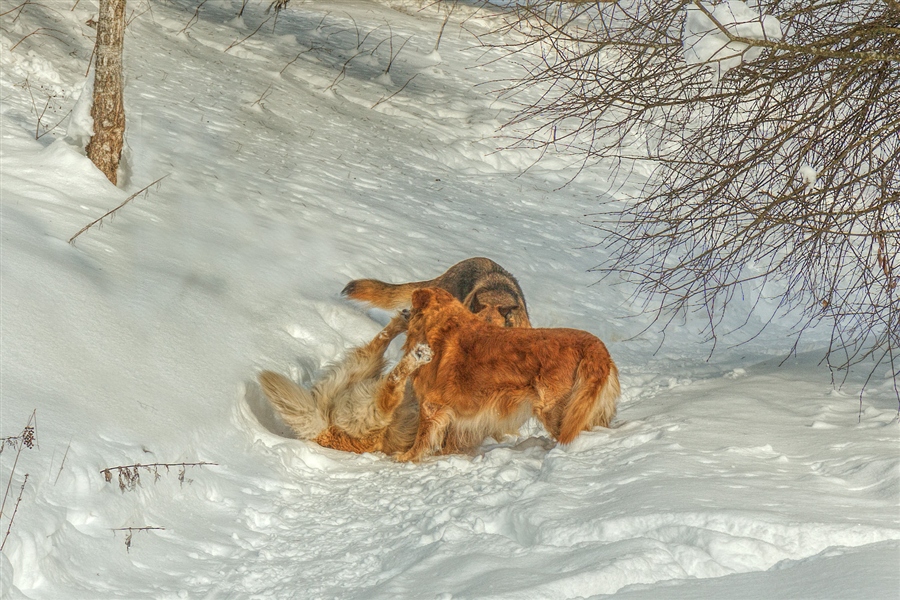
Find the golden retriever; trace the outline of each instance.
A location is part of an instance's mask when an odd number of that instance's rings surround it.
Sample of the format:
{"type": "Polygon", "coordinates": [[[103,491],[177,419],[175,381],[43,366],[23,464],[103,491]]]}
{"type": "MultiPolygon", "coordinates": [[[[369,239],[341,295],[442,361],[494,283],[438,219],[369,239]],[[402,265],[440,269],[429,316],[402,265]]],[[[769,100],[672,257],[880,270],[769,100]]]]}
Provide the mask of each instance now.
{"type": "Polygon", "coordinates": [[[411,299],[412,308],[405,347],[407,353],[426,344],[431,350],[430,361],[419,366],[410,378],[419,406],[419,422],[415,440],[411,448],[398,456],[400,461],[416,461],[446,446],[448,431],[454,436],[453,446],[465,446],[496,431],[516,430],[531,416],[537,417],[552,436],[563,444],[569,443],[583,431],[596,426],[608,426],[615,414],[620,390],[617,369],[604,344],[591,333],[573,329],[502,328],[488,323],[473,314],[447,291],[436,287],[414,290],[411,299]]]}

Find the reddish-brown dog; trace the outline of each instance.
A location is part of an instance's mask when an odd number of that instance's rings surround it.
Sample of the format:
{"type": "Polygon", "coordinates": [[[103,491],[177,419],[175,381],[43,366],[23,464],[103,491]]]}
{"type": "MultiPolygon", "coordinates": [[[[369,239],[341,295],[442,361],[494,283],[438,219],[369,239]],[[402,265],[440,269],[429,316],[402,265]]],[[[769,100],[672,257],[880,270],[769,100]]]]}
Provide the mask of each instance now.
{"type": "Polygon", "coordinates": [[[604,344],[589,332],[571,329],[502,328],[487,323],[475,316],[450,294],[442,289],[426,288],[412,292],[412,307],[405,349],[408,353],[425,342],[431,348],[431,361],[420,366],[410,377],[420,405],[420,419],[415,441],[410,449],[397,457],[402,461],[415,461],[445,446],[448,430],[454,439],[454,445],[467,446],[469,441],[482,440],[492,432],[517,429],[532,415],[537,417],[553,437],[563,444],[569,443],[583,431],[596,426],[607,426],[614,416],[620,391],[617,369],[604,344]]]}

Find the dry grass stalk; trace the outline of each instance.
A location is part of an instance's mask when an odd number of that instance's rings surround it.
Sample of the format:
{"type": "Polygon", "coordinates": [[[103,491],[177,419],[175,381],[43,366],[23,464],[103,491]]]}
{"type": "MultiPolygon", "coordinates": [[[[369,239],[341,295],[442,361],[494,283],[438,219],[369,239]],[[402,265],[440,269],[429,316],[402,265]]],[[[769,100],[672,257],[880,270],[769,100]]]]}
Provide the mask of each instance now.
{"type": "MultiPolygon", "coordinates": [[[[32,449],[38,445],[36,412],[35,408],[20,435],[0,438],[0,455],[5,448],[16,448],[16,453],[13,465],[10,472],[0,509],[0,517],[3,516],[9,498],[19,459],[23,448],[32,449]]],[[[4,537],[0,547],[1,552],[11,532],[14,520],[24,493],[25,485],[30,476],[26,473],[4,537]]]]}
{"type": "Polygon", "coordinates": [[[189,463],[184,462],[180,463],[160,463],[123,465],[100,470],[106,482],[112,482],[114,471],[117,475],[119,488],[122,492],[135,490],[140,484],[141,470],[154,476],[154,482],[161,478],[160,470],[164,469],[167,473],[172,469],[178,469],[178,480],[182,485],[185,481],[186,470],[191,467],[214,466],[218,463],[206,462],[197,462],[189,463]]]}

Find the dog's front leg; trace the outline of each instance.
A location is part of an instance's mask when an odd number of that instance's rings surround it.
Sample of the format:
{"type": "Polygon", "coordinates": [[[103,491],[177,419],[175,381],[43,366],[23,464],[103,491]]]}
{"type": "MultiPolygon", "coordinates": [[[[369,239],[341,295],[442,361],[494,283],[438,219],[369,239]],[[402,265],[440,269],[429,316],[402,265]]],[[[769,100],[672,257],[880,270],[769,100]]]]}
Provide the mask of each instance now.
{"type": "MultiPolygon", "coordinates": [[[[361,382],[381,378],[385,365],[384,355],[394,338],[406,331],[408,324],[408,318],[399,312],[369,343],[353,350],[350,355],[340,363],[340,371],[344,375],[335,378],[344,382],[345,387],[349,389],[361,382]]],[[[335,396],[334,392],[330,393],[324,392],[328,396],[335,396]]]]}
{"type": "Polygon", "coordinates": [[[376,400],[377,414],[380,421],[389,422],[393,413],[401,403],[403,399],[407,381],[410,375],[422,365],[432,361],[432,350],[425,344],[419,344],[413,350],[406,354],[396,366],[384,379],[376,400]]]}
{"type": "Polygon", "coordinates": [[[397,460],[403,462],[417,462],[424,456],[431,453],[442,446],[452,419],[451,411],[447,407],[425,401],[420,404],[420,420],[415,441],[412,447],[406,452],[397,456],[397,460]]]}
{"type": "Polygon", "coordinates": [[[383,356],[392,341],[399,335],[405,332],[408,327],[408,314],[399,311],[380,332],[365,346],[357,350],[371,356],[383,356]]]}

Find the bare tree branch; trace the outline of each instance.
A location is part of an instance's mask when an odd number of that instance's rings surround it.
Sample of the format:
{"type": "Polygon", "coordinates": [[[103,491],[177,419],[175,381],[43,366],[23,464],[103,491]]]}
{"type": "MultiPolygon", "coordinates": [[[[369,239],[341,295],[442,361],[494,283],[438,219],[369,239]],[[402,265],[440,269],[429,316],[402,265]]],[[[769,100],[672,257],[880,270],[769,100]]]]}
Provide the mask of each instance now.
{"type": "MultiPolygon", "coordinates": [[[[737,2],[715,4],[696,0],[620,0],[613,2],[559,2],[535,0],[512,9],[504,48],[528,69],[528,76],[504,90],[510,97],[528,98],[508,127],[514,146],[581,155],[584,168],[601,161],[623,171],[643,163],[651,173],[641,189],[592,219],[606,237],[608,257],[596,270],[629,281],[663,330],[679,315],[703,311],[708,339],[716,343],[725,315],[739,298],[744,310],[758,310],[763,302],[795,320],[796,341],[820,322],[832,327],[827,363],[839,372],[864,361],[873,373],[887,367],[900,400],[900,289],[900,3],[890,0],[760,0],[751,6],[737,2]]],[[[773,322],[767,315],[758,328],[773,322]]]]}

